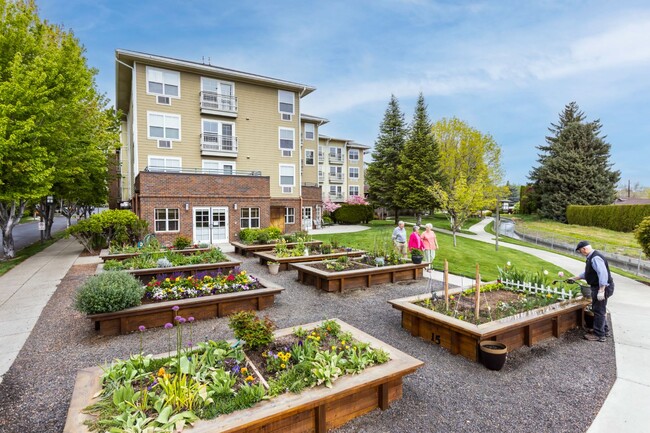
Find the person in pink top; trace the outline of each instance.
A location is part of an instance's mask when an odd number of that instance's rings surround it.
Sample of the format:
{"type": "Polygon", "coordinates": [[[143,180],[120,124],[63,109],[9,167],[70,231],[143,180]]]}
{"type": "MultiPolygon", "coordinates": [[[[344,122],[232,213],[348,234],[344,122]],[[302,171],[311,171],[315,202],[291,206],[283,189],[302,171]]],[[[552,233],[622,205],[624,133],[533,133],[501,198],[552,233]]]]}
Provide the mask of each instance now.
{"type": "Polygon", "coordinates": [[[421,238],[423,245],[425,257],[425,262],[432,263],[435,257],[436,251],[438,249],[438,245],[436,236],[432,229],[432,224],[426,224],[424,233],[422,233],[421,238]]]}
{"type": "Polygon", "coordinates": [[[416,225],[413,226],[413,231],[409,238],[408,246],[409,250],[415,248],[423,250],[424,249],[424,245],[419,233],[419,227],[416,225]]]}

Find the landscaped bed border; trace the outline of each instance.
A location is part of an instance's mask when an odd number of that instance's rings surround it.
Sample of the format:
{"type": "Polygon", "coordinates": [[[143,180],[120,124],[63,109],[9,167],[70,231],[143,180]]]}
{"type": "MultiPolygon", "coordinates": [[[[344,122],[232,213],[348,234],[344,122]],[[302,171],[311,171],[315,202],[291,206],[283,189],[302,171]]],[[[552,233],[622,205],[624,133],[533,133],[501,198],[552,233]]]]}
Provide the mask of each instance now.
{"type": "MultiPolygon", "coordinates": [[[[269,251],[274,249],[277,243],[259,244],[246,244],[239,242],[234,241],[229,243],[234,247],[234,252],[248,258],[250,256],[255,252],[264,251],[269,251]]],[[[310,241],[300,243],[308,247],[313,246],[318,247],[324,242],[319,240],[310,241]]],[[[296,246],[299,242],[291,242],[283,244],[288,248],[291,248],[296,246]]]]}
{"type": "Polygon", "coordinates": [[[353,250],[348,252],[348,251],[325,254],[312,254],[304,256],[283,257],[281,258],[277,257],[273,252],[268,252],[264,251],[260,252],[254,252],[253,255],[259,257],[259,263],[266,266],[268,262],[276,262],[280,263],[279,271],[289,270],[289,264],[295,263],[319,261],[330,259],[335,259],[339,257],[346,256],[351,258],[356,257],[360,257],[366,253],[362,250],[353,250]]]}
{"type": "Polygon", "coordinates": [[[426,263],[417,264],[411,263],[370,267],[362,269],[339,271],[331,272],[317,269],[309,266],[310,264],[322,262],[309,262],[305,263],[296,263],[290,264],[291,268],[298,270],[298,281],[303,284],[316,286],[319,289],[330,292],[341,292],[344,290],[375,285],[408,280],[415,280],[421,278],[423,274],[423,269],[430,265],[426,263]]]}
{"type": "Polygon", "coordinates": [[[121,261],[138,256],[144,254],[154,254],[175,253],[185,255],[189,255],[197,253],[201,253],[210,251],[213,247],[208,247],[206,248],[190,248],[178,250],[179,249],[161,249],[160,251],[150,252],[145,253],[141,252],[123,253],[111,254],[109,249],[102,249],[100,252],[99,257],[104,263],[108,260],[116,260],[121,261]]]}
{"type": "MultiPolygon", "coordinates": [[[[360,341],[371,343],[373,348],[382,349],[389,353],[391,360],[385,363],[368,368],[358,375],[348,375],[338,378],[331,389],[321,386],[304,390],[299,394],[287,393],[259,403],[250,408],[220,416],[212,420],[200,420],[188,432],[196,433],[237,432],[289,432],[296,433],[309,432],[324,433],[377,408],[384,410],[393,402],[401,398],[403,377],[414,372],[424,363],[365,333],[338,319],[332,319],[340,324],[342,332],[351,332],[354,338],[360,341]]],[[[89,431],[84,421],[93,419],[92,415],[82,413],[83,409],[96,401],[95,397],[101,389],[100,377],[103,372],[99,366],[78,371],[68,414],[63,433],[83,433],[89,431]]],[[[291,334],[295,328],[285,328],[274,333],[277,338],[291,334]]],[[[313,329],[323,322],[315,322],[301,326],[305,329],[313,329]]]]}
{"type": "Polygon", "coordinates": [[[184,317],[193,317],[197,320],[209,319],[219,317],[223,317],[242,310],[263,310],[273,305],[276,296],[282,292],[284,288],[270,281],[257,278],[262,288],[239,292],[219,294],[187,299],[164,301],[141,305],[116,312],[88,315],[87,317],[94,322],[95,329],[101,335],[116,335],[125,334],[136,331],[142,325],[148,328],[161,327],[168,323],[174,323],[174,317],[180,315],[184,317]],[[172,306],[179,306],[179,311],[173,311],[172,306]]]}
{"type": "MultiPolygon", "coordinates": [[[[551,337],[558,338],[566,332],[583,324],[583,309],[589,303],[585,300],[564,301],[552,305],[522,313],[516,318],[507,318],[479,325],[475,325],[425,308],[414,303],[432,298],[430,293],[387,301],[396,309],[402,312],[401,326],[415,336],[433,342],[447,349],[453,354],[459,354],[473,361],[479,361],[479,341],[492,340],[506,344],[509,352],[525,345],[532,346],[551,337]]],[[[459,294],[462,290],[455,290],[449,294],[459,294]]]]}

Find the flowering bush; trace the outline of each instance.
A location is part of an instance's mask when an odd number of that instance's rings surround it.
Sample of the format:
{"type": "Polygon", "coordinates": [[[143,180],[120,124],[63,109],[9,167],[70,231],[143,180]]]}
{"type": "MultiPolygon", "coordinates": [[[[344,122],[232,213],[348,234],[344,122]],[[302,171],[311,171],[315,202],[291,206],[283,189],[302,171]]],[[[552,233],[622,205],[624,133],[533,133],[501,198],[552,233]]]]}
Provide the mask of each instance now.
{"type": "Polygon", "coordinates": [[[332,202],[328,196],[323,202],[323,209],[327,212],[332,213],[336,210],[341,207],[341,205],[337,203],[332,202]]]}
{"type": "Polygon", "coordinates": [[[361,196],[356,195],[358,196],[349,196],[346,202],[347,204],[356,205],[368,205],[369,203],[361,196]]]}
{"type": "Polygon", "coordinates": [[[145,292],[145,298],[157,301],[174,300],[199,297],[217,294],[238,292],[252,290],[260,288],[260,284],[258,280],[239,268],[235,268],[226,274],[219,272],[213,275],[206,273],[202,273],[188,277],[180,276],[173,277],[165,276],[153,280],[147,284],[145,292]]]}

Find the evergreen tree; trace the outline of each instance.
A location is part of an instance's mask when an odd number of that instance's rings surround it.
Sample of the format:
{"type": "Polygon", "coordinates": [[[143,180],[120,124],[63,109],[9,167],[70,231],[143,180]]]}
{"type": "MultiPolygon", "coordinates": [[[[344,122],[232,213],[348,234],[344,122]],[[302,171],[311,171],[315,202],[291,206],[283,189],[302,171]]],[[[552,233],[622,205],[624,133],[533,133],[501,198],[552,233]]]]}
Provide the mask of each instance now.
{"type": "Polygon", "coordinates": [[[613,164],[609,162],[610,146],[600,135],[601,123],[597,120],[586,123],[584,113],[580,111],[576,103],[572,102],[566,106],[564,112],[560,114],[560,121],[549,129],[551,135],[546,138],[546,145],[537,147],[542,152],[538,159],[539,165],[532,170],[529,176],[534,183],[534,190],[538,196],[540,216],[566,222],[566,209],[569,204],[586,205],[611,204],[615,198],[617,184],[620,179],[620,172],[611,168],[613,164]]]}
{"type": "Polygon", "coordinates": [[[413,119],[409,131],[408,137],[400,156],[400,164],[397,171],[396,196],[397,203],[400,208],[408,208],[415,212],[418,224],[421,224],[421,216],[424,211],[431,210],[437,207],[437,203],[430,194],[429,189],[435,182],[441,182],[440,159],[438,145],[433,135],[430,122],[427,113],[427,107],[421,92],[417,101],[413,119]]]}
{"type": "Polygon", "coordinates": [[[401,112],[397,98],[393,94],[386,110],[372,154],[373,161],[368,166],[366,173],[366,179],[369,186],[369,198],[374,207],[383,207],[394,210],[396,223],[399,218],[399,206],[397,202],[396,186],[397,180],[397,168],[400,162],[400,156],[405,143],[406,129],[403,112],[401,112]]]}

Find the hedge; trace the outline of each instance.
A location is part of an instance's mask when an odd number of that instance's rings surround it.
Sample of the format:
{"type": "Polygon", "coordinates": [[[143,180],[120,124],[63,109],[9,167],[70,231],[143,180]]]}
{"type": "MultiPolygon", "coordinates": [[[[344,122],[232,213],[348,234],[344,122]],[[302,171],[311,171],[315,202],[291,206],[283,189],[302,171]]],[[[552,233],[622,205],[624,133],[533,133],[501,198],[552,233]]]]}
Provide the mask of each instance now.
{"type": "Polygon", "coordinates": [[[117,246],[134,245],[147,233],[148,225],[147,221],[139,219],[136,214],[129,210],[107,210],[97,214],[92,214],[89,218],[80,220],[75,224],[66,229],[66,236],[74,236],[90,253],[94,253],[95,249],[117,246]]]}
{"type": "Polygon", "coordinates": [[[567,220],[569,224],[599,227],[621,232],[632,232],[641,222],[646,216],[650,216],[650,205],[598,205],[588,206],[570,205],[567,209],[567,220]]]}
{"type": "Polygon", "coordinates": [[[336,209],[332,214],[335,221],[342,224],[353,224],[366,223],[373,219],[374,213],[372,206],[368,205],[362,205],[342,204],[340,208],[336,209]]]}

